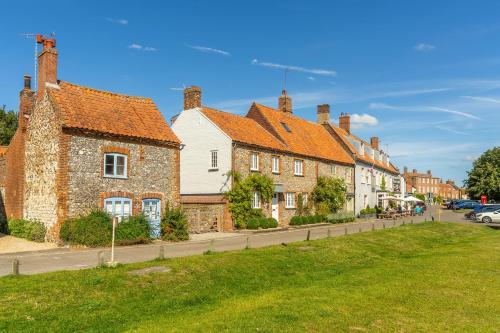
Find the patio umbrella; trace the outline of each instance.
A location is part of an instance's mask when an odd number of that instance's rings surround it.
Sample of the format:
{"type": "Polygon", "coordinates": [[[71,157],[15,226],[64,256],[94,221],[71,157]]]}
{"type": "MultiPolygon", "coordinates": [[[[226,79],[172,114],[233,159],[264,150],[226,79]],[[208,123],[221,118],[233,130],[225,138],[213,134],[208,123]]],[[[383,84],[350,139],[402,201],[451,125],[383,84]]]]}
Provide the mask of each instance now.
{"type": "Polygon", "coordinates": [[[393,196],[388,196],[381,199],[384,200],[391,200],[402,201],[404,200],[393,196]]]}
{"type": "Polygon", "coordinates": [[[408,202],[423,202],[423,201],[413,196],[409,196],[405,198],[404,197],[403,201],[408,202]]]}

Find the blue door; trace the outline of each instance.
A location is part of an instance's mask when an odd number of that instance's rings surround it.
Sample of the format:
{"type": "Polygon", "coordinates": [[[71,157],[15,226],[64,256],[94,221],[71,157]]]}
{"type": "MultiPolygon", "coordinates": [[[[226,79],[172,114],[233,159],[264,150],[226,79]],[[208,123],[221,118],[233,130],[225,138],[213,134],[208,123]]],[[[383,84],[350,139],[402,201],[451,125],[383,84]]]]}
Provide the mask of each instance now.
{"type": "Polygon", "coordinates": [[[150,223],[151,235],[152,238],[160,238],[161,235],[160,228],[161,217],[160,210],[161,209],[160,200],[156,199],[145,199],[142,203],[142,207],[143,213],[149,222],[150,223]]]}

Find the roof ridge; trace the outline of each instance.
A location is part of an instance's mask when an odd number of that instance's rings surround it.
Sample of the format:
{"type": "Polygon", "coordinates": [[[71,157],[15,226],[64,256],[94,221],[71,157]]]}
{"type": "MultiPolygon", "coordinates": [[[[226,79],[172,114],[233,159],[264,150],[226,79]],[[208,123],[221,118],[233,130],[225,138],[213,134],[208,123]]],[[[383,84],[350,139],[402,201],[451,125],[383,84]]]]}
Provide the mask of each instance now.
{"type": "Polygon", "coordinates": [[[82,85],[60,80],[59,83],[60,84],[70,85],[79,88],[102,94],[120,97],[124,97],[129,98],[146,100],[151,101],[153,101],[153,99],[149,97],[130,95],[119,93],[112,92],[110,91],[97,89],[82,85]]]}

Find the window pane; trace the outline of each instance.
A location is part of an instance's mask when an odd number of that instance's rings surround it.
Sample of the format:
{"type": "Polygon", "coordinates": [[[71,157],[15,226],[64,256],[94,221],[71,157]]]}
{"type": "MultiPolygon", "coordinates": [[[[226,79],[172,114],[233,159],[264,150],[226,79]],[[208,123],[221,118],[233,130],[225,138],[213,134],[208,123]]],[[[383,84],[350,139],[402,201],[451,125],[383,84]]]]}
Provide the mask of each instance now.
{"type": "Polygon", "coordinates": [[[105,204],[105,212],[112,215],[113,213],[113,205],[112,201],[106,201],[105,204]]]}
{"type": "Polygon", "coordinates": [[[116,175],[119,176],[125,176],[125,160],[126,160],[125,156],[121,156],[120,155],[116,156],[116,164],[117,162],[116,169],[116,175]]]}
{"type": "Polygon", "coordinates": [[[112,155],[105,155],[105,175],[113,175],[114,173],[114,156],[112,155]]]}
{"type": "Polygon", "coordinates": [[[131,206],[129,201],[124,201],[123,204],[123,213],[124,217],[126,217],[131,215],[131,206]]]}

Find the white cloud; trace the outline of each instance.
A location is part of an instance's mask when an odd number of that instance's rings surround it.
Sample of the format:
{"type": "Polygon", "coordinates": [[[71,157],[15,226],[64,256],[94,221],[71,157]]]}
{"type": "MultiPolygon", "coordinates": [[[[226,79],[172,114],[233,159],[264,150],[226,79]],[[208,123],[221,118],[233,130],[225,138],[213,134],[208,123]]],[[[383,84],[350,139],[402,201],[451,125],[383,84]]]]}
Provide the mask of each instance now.
{"type": "Polygon", "coordinates": [[[219,49],[209,47],[192,45],[186,44],[187,47],[197,50],[204,53],[212,53],[226,56],[230,56],[231,55],[229,52],[219,49]]]}
{"type": "Polygon", "coordinates": [[[351,127],[354,129],[359,129],[366,126],[376,126],[378,123],[378,119],[373,116],[370,115],[365,113],[366,114],[352,114],[350,119],[351,123],[351,127]]]}
{"type": "Polygon", "coordinates": [[[449,127],[438,125],[440,126],[435,126],[435,128],[452,133],[461,135],[465,135],[470,136],[471,134],[461,131],[456,130],[449,127]]]}
{"type": "Polygon", "coordinates": [[[315,78],[311,76],[308,76],[307,79],[311,81],[315,81],[315,78]]]}
{"type": "Polygon", "coordinates": [[[157,51],[157,49],[153,47],[147,46],[144,48],[144,51],[150,51],[148,52],[157,51]]]}
{"type": "Polygon", "coordinates": [[[109,17],[105,19],[109,22],[110,22],[122,25],[126,25],[128,24],[128,20],[121,18],[120,19],[110,18],[109,17]]]}
{"type": "Polygon", "coordinates": [[[132,44],[127,47],[131,49],[142,50],[143,48],[143,46],[139,44],[132,44]]]}
{"type": "Polygon", "coordinates": [[[170,90],[175,91],[183,91],[184,89],[185,88],[177,87],[173,87],[169,88],[170,90]]]}
{"type": "Polygon", "coordinates": [[[426,43],[420,43],[416,45],[415,44],[414,49],[417,51],[424,52],[428,52],[434,50],[436,47],[433,45],[426,43]]]}
{"type": "Polygon", "coordinates": [[[462,96],[460,97],[476,101],[489,103],[500,104],[500,100],[488,97],[476,96],[462,96]]]}
{"type": "Polygon", "coordinates": [[[251,62],[252,65],[256,65],[266,67],[279,69],[283,69],[293,71],[309,73],[318,75],[327,76],[333,76],[331,77],[337,76],[337,72],[332,70],[322,69],[311,69],[298,66],[285,65],[281,64],[266,62],[261,62],[254,58],[251,62]]]}
{"type": "Polygon", "coordinates": [[[471,162],[475,161],[478,157],[476,156],[470,155],[466,155],[463,160],[465,161],[469,161],[471,162]]]}
{"type": "Polygon", "coordinates": [[[383,110],[381,109],[389,110],[407,112],[437,112],[453,114],[472,119],[480,120],[480,118],[476,116],[469,113],[459,111],[440,107],[430,106],[414,106],[410,107],[404,106],[396,106],[383,103],[369,103],[369,109],[376,110],[383,110]]]}
{"type": "Polygon", "coordinates": [[[149,52],[157,51],[157,49],[153,47],[148,46],[144,46],[140,44],[139,44],[134,43],[127,46],[128,48],[136,50],[140,50],[144,51],[149,52]]]}

